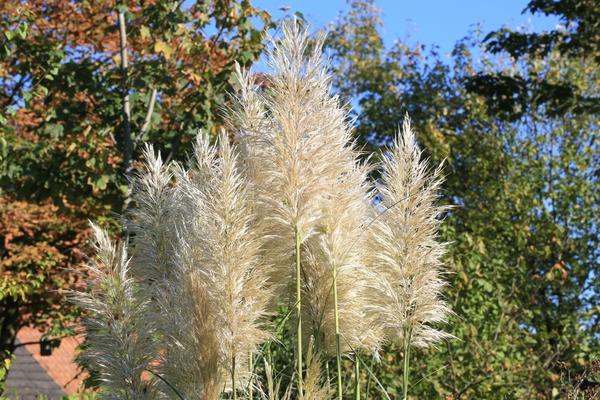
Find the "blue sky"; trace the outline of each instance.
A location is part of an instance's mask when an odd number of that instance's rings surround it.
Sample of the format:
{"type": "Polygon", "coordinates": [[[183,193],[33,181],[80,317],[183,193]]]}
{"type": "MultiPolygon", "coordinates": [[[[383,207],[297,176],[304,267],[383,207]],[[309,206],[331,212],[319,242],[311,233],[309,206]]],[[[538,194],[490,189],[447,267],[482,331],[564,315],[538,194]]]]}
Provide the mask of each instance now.
{"type": "MultiPolygon", "coordinates": [[[[555,18],[541,15],[521,14],[528,2],[527,0],[376,0],[376,5],[383,10],[384,22],[383,37],[387,44],[391,44],[395,38],[407,38],[428,45],[438,45],[443,53],[449,52],[457,40],[466,35],[472,27],[479,23],[485,33],[505,25],[513,28],[523,25],[534,31],[553,29],[559,21],[555,18]]],[[[301,11],[312,25],[319,28],[336,19],[340,11],[347,7],[346,0],[253,0],[254,5],[270,12],[277,19],[285,14],[278,9],[284,6],[291,7],[290,13],[301,11]]]]}

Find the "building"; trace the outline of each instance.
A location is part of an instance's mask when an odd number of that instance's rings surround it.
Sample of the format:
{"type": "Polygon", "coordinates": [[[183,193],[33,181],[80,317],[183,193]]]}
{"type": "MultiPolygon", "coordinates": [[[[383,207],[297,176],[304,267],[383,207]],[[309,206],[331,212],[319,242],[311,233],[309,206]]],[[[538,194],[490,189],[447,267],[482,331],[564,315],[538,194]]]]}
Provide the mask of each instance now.
{"type": "Polygon", "coordinates": [[[64,396],[81,393],[83,388],[83,380],[85,376],[73,360],[77,352],[77,348],[83,340],[82,335],[62,339],[59,346],[53,349],[51,354],[46,356],[41,354],[40,340],[43,333],[31,327],[24,327],[17,333],[17,342],[18,346],[15,352],[16,358],[11,366],[6,380],[7,388],[5,395],[12,399],[26,400],[39,398],[40,394],[49,400],[60,399],[64,396]]]}

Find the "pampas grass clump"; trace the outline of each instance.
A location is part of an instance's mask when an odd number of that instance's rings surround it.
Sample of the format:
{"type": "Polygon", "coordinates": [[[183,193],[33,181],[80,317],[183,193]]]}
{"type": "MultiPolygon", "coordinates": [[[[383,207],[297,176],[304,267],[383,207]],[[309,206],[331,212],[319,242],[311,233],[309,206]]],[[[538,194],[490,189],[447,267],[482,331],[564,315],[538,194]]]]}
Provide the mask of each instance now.
{"type": "Polygon", "coordinates": [[[238,68],[239,93],[226,112],[229,132],[220,135],[216,147],[202,133],[198,136],[190,169],[174,162],[166,166],[150,146],[145,147],[143,167],[132,182],[133,208],[125,215],[128,237],[115,246],[99,228],[95,228],[97,259],[89,268],[95,277],[90,283],[90,293],[76,293],[73,298],[89,313],[85,320],[90,348],[84,355],[102,375],[106,394],[122,398],[176,398],[189,399],[254,398],[343,399],[346,375],[342,367],[342,358],[352,356],[355,366],[353,389],[357,399],[360,394],[359,366],[361,354],[377,358],[383,344],[398,343],[404,345],[406,398],[410,346],[428,346],[450,336],[437,328],[450,313],[441,295],[444,286],[442,261],[445,246],[437,240],[438,216],[445,208],[435,205],[442,180],[440,169],[431,171],[421,154],[407,119],[394,147],[381,158],[382,179],[375,186],[368,177],[376,166],[364,162],[353,140],[349,110],[331,93],[328,65],[321,60],[322,39],[309,43],[308,32],[292,21],[282,26],[282,38],[273,40],[268,56],[271,71],[266,89],[256,85],[250,73],[238,68]],[[291,375],[282,383],[264,355],[265,343],[277,344],[271,323],[283,309],[286,314],[282,321],[293,321],[295,334],[289,360],[291,375]],[[328,362],[332,361],[336,367],[331,378],[328,362]]]}

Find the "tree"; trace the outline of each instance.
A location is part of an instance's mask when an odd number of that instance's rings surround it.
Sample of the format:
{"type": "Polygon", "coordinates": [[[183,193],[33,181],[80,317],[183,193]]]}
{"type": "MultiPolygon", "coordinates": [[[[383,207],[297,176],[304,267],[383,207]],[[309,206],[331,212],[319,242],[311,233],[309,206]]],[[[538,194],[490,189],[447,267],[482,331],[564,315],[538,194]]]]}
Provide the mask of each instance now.
{"type": "MultiPolygon", "coordinates": [[[[600,5],[594,0],[531,0],[523,12],[539,13],[558,16],[563,24],[559,29],[538,33],[514,31],[506,27],[488,34],[484,40],[487,50],[494,54],[507,53],[516,60],[529,57],[544,58],[553,53],[558,53],[562,57],[574,60],[584,57],[598,63],[600,59],[600,5]]],[[[536,76],[518,74],[507,74],[500,71],[479,72],[468,80],[467,87],[472,91],[483,95],[488,101],[488,107],[498,112],[504,112],[507,117],[519,118],[528,112],[530,108],[543,108],[545,114],[551,117],[572,113],[594,114],[600,112],[600,100],[596,94],[582,92],[578,84],[569,79],[561,79],[553,81],[541,80],[536,76]]]]}
{"type": "Polygon", "coordinates": [[[0,206],[2,246],[0,250],[0,352],[13,352],[16,331],[25,324],[47,329],[50,335],[63,334],[76,315],[76,309],[65,306],[63,289],[73,287],[79,279],[74,269],[80,262],[88,233],[86,219],[91,218],[118,230],[112,210],[121,211],[128,182],[123,177],[125,159],[136,160],[139,141],[153,141],[168,159],[179,159],[199,128],[215,134],[221,124],[219,109],[224,106],[227,92],[232,90],[232,76],[236,61],[244,65],[252,63],[262,51],[263,34],[273,26],[269,14],[252,6],[249,1],[219,0],[185,5],[181,0],[124,1],[115,8],[112,1],[30,0],[17,3],[3,2],[0,6],[0,24],[3,34],[0,38],[0,206]],[[129,65],[123,69],[118,14],[123,14],[129,65]],[[130,103],[132,120],[123,119],[123,104],[127,96],[130,103]],[[131,138],[125,132],[127,123],[130,127],[131,138]]]}
{"type": "MultiPolygon", "coordinates": [[[[414,373],[422,377],[414,391],[424,398],[530,398],[567,397],[572,394],[572,378],[597,364],[599,311],[598,284],[598,206],[599,202],[597,117],[585,109],[552,109],[552,102],[528,103],[528,97],[515,102],[516,110],[494,107],[494,100],[473,89],[469,82],[481,75],[518,76],[550,86],[569,84],[577,98],[598,97],[598,73],[593,53],[565,56],[561,50],[564,37],[547,54],[526,54],[518,60],[486,52],[478,38],[471,36],[456,44],[450,63],[442,61],[435,49],[427,55],[423,46],[399,43],[386,50],[379,33],[380,13],[371,1],[353,1],[348,13],[338,20],[328,41],[335,62],[336,86],[342,95],[358,104],[357,134],[368,149],[387,144],[397,124],[393,118],[408,111],[414,120],[420,141],[434,160],[447,159],[445,199],[457,207],[448,214],[448,228],[442,234],[451,243],[448,261],[454,270],[447,296],[455,315],[450,332],[460,340],[448,342],[440,354],[425,352],[415,358],[423,360],[414,373]],[[484,57],[478,67],[472,54],[478,50],[484,57]]],[[[383,357],[385,365],[395,365],[399,353],[393,348],[383,357]]],[[[397,387],[398,370],[381,381],[390,388],[397,387]]],[[[525,83],[528,92],[538,88],[525,83]]]]}

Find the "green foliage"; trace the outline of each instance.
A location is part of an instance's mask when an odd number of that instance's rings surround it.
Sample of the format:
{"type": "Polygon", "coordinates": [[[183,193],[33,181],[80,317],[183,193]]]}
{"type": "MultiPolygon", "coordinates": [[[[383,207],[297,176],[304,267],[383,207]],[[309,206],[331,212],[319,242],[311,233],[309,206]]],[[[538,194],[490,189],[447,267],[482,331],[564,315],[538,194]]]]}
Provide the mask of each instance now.
{"type": "MultiPolygon", "coordinates": [[[[573,100],[560,92],[553,92],[546,102],[531,82],[538,82],[545,88],[566,85],[576,88],[577,99],[598,97],[598,70],[593,56],[564,56],[560,41],[545,55],[526,53],[518,60],[485,52],[479,37],[469,37],[456,44],[450,63],[442,60],[435,50],[427,55],[421,46],[399,42],[390,49],[385,49],[379,36],[380,14],[371,1],[352,1],[350,11],[335,25],[327,43],[335,61],[336,87],[344,97],[358,104],[357,131],[360,140],[370,149],[390,142],[399,116],[408,111],[421,135],[420,140],[435,161],[445,159],[447,180],[444,193],[448,203],[458,206],[448,215],[448,223],[442,234],[450,243],[448,262],[453,270],[447,296],[455,315],[450,330],[458,339],[416,356],[412,393],[418,398],[544,398],[571,395],[573,384],[563,377],[574,376],[594,364],[600,349],[597,337],[600,311],[599,307],[598,234],[599,197],[597,117],[584,108],[557,107],[573,100]],[[503,98],[496,93],[473,91],[469,82],[482,75],[523,80],[528,96],[503,98]],[[478,64],[472,53],[483,54],[478,64]],[[540,100],[533,104],[531,95],[540,100]]],[[[400,388],[397,349],[390,349],[379,372],[393,370],[381,380],[393,393],[400,388]]]]}
{"type": "MultiPolygon", "coordinates": [[[[484,40],[487,48],[492,54],[507,53],[516,60],[536,58],[542,59],[559,54],[562,58],[574,60],[585,58],[596,63],[600,62],[600,4],[593,0],[531,0],[525,10],[534,13],[538,12],[559,17],[563,26],[559,29],[538,33],[520,32],[505,28],[489,33],[484,40]]],[[[598,114],[600,110],[600,99],[597,94],[586,91],[585,84],[574,79],[547,79],[536,74],[527,74],[525,70],[520,70],[516,74],[499,71],[480,71],[474,76],[467,78],[467,86],[471,91],[483,95],[487,100],[487,105],[496,111],[505,112],[505,117],[522,118],[528,113],[539,113],[554,118],[568,113],[579,114],[598,114]]]]}
{"type": "Polygon", "coordinates": [[[0,400],[2,397],[2,393],[6,390],[6,386],[5,381],[10,366],[14,359],[13,355],[6,353],[0,355],[0,400]]]}
{"type": "Polygon", "coordinates": [[[98,398],[98,396],[96,392],[85,392],[87,393],[64,396],[63,395],[62,400],[94,400],[98,398]]]}
{"type": "Polygon", "coordinates": [[[255,8],[248,2],[225,1],[201,2],[184,7],[173,1],[161,0],[147,6],[135,1],[126,2],[127,45],[130,66],[124,83],[121,76],[118,32],[115,14],[110,2],[67,2],[67,6],[51,7],[43,1],[29,1],[17,9],[6,6],[0,15],[3,33],[0,46],[4,51],[0,68],[5,78],[0,79],[0,109],[5,121],[2,127],[2,147],[8,157],[2,157],[0,181],[3,189],[22,197],[51,198],[62,206],[92,202],[101,207],[119,206],[122,199],[124,182],[119,169],[123,150],[122,107],[124,86],[130,94],[134,142],[153,141],[171,158],[176,158],[185,152],[187,144],[200,128],[216,133],[221,123],[219,110],[224,104],[227,92],[232,90],[233,63],[251,64],[261,52],[263,35],[272,25],[269,14],[255,8]],[[151,129],[140,134],[152,88],[158,91],[158,100],[150,119],[151,129]],[[65,25],[66,33],[58,29],[45,29],[50,21],[68,19],[72,22],[65,25]]]}

